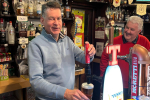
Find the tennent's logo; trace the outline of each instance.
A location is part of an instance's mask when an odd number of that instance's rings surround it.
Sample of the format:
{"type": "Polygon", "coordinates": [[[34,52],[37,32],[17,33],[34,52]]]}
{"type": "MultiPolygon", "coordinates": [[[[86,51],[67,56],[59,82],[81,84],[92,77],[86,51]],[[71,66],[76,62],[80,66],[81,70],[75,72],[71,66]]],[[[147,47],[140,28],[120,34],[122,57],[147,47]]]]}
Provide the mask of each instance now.
{"type": "Polygon", "coordinates": [[[109,61],[109,65],[111,66],[116,65],[118,65],[117,55],[117,51],[120,52],[120,45],[108,45],[106,48],[106,53],[108,54],[112,54],[112,61],[109,61]]]}

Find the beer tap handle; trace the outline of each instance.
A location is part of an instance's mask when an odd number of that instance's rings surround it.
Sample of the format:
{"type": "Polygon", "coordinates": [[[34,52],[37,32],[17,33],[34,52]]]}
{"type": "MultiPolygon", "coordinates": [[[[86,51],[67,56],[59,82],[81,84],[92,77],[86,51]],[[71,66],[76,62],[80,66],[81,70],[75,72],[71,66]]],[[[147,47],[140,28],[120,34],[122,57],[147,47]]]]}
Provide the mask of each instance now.
{"type": "Polygon", "coordinates": [[[89,45],[90,44],[85,43],[85,61],[86,63],[85,72],[87,79],[87,83],[90,84],[91,82],[91,74],[90,61],[90,56],[88,51],[89,45]]]}

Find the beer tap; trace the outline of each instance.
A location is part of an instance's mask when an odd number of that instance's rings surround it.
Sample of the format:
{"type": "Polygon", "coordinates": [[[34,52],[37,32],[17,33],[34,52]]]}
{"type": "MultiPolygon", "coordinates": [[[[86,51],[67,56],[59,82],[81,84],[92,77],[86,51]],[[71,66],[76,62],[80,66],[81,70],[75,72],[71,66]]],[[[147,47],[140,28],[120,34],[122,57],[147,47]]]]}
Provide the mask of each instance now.
{"type": "Polygon", "coordinates": [[[90,84],[91,82],[91,74],[90,61],[90,57],[88,53],[90,52],[88,52],[89,44],[85,44],[85,59],[86,63],[85,72],[87,80],[87,83],[90,84]]]}
{"type": "Polygon", "coordinates": [[[85,44],[85,59],[86,63],[85,72],[87,80],[87,83],[90,84],[91,83],[91,79],[94,80],[98,81],[100,84],[102,81],[102,77],[94,75],[91,75],[90,61],[90,57],[88,53],[89,44],[85,44]]]}

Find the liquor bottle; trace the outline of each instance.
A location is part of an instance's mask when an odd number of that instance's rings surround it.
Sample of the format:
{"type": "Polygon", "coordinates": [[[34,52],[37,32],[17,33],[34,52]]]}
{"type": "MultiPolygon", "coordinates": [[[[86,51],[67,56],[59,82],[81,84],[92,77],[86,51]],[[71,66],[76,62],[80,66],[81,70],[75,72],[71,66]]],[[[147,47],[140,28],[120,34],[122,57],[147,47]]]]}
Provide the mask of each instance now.
{"type": "Polygon", "coordinates": [[[132,16],[136,16],[136,11],[134,9],[133,12],[132,16]]]}
{"type": "Polygon", "coordinates": [[[120,8],[119,6],[118,16],[118,20],[121,21],[122,21],[122,13],[120,8]]]}
{"type": "Polygon", "coordinates": [[[18,32],[18,21],[16,21],[15,26],[15,32],[18,32]]]}
{"type": "Polygon", "coordinates": [[[122,35],[122,28],[119,28],[119,36],[122,35]]]}
{"type": "Polygon", "coordinates": [[[65,17],[64,12],[64,6],[61,6],[61,17],[64,18],[65,17]]]}
{"type": "Polygon", "coordinates": [[[65,23],[63,23],[62,29],[62,33],[65,35],[67,35],[67,26],[66,28],[65,23]]]}
{"type": "Polygon", "coordinates": [[[29,27],[28,25],[28,30],[34,30],[33,24],[31,20],[30,23],[29,27]]]}
{"type": "Polygon", "coordinates": [[[130,16],[129,11],[128,9],[126,13],[125,11],[125,21],[127,21],[130,16]]]}
{"type": "Polygon", "coordinates": [[[16,10],[17,14],[17,15],[22,16],[24,16],[24,6],[22,2],[22,0],[19,0],[17,7],[17,12],[16,10]]]}
{"type": "Polygon", "coordinates": [[[36,5],[36,17],[39,18],[40,18],[42,10],[42,5],[40,1],[41,0],[37,0],[36,5]]]}
{"type": "Polygon", "coordinates": [[[28,27],[27,38],[28,36],[29,41],[31,41],[35,36],[35,29],[33,23],[32,25],[32,21],[31,21],[29,26],[28,27]]]}
{"type": "Polygon", "coordinates": [[[41,34],[42,29],[41,24],[38,24],[38,29],[40,32],[41,34]]]}
{"type": "Polygon", "coordinates": [[[123,8],[121,12],[122,14],[121,13],[122,21],[125,21],[125,16],[124,18],[125,12],[125,10],[123,8]]]}
{"type": "Polygon", "coordinates": [[[127,5],[127,0],[124,0],[124,5],[127,5]]]}
{"type": "Polygon", "coordinates": [[[9,4],[8,0],[1,0],[1,5],[2,9],[1,7],[2,11],[2,14],[8,15],[9,9],[9,4]]]}
{"type": "Polygon", "coordinates": [[[30,17],[34,17],[33,12],[33,7],[34,5],[33,0],[29,0],[28,3],[28,16],[30,17]]]}
{"type": "Polygon", "coordinates": [[[68,0],[66,0],[65,13],[65,17],[68,18],[70,17],[70,8],[68,4],[68,0]]]}
{"type": "Polygon", "coordinates": [[[145,16],[145,21],[148,22],[149,22],[149,17],[148,12],[145,16]]]}
{"type": "Polygon", "coordinates": [[[19,32],[19,37],[27,37],[27,30],[26,23],[22,23],[22,26],[20,31],[19,32]]]}
{"type": "Polygon", "coordinates": [[[6,35],[6,44],[8,41],[8,33],[9,23],[8,21],[5,29],[6,35]]]}
{"type": "Polygon", "coordinates": [[[107,18],[109,19],[109,8],[107,8],[106,13],[107,18]]]}
{"type": "Polygon", "coordinates": [[[35,37],[39,36],[41,33],[39,29],[38,28],[37,26],[36,28],[36,32],[35,37]]]}
{"type": "Polygon", "coordinates": [[[13,26],[12,25],[12,21],[9,22],[8,35],[8,44],[15,44],[15,30],[13,26]]]}
{"type": "Polygon", "coordinates": [[[108,20],[113,20],[113,10],[111,6],[110,15],[110,19],[108,20]]]}
{"type": "Polygon", "coordinates": [[[1,17],[0,24],[0,42],[1,44],[5,44],[6,42],[6,33],[4,28],[3,19],[1,17]]]}
{"type": "Polygon", "coordinates": [[[116,11],[115,16],[115,21],[118,21],[119,9],[120,8],[116,8],[116,9],[115,13],[116,11]]]}

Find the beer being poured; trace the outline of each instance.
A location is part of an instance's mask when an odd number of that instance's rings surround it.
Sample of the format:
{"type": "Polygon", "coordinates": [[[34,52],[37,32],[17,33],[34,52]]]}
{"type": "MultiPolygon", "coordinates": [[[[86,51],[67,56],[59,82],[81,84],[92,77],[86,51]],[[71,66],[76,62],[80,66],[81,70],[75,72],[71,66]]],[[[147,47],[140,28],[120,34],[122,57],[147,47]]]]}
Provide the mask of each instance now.
{"type": "Polygon", "coordinates": [[[91,100],[92,100],[93,90],[94,86],[91,82],[91,74],[90,61],[90,56],[88,51],[89,45],[90,44],[85,43],[85,61],[86,63],[85,72],[87,80],[87,82],[83,83],[82,82],[82,86],[81,91],[91,100]]]}

